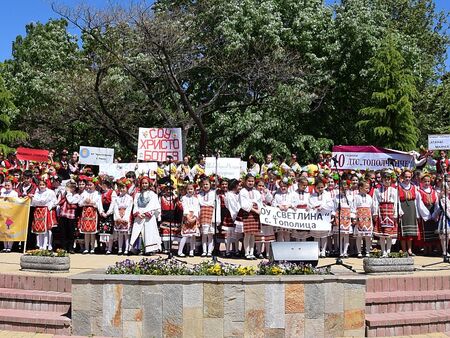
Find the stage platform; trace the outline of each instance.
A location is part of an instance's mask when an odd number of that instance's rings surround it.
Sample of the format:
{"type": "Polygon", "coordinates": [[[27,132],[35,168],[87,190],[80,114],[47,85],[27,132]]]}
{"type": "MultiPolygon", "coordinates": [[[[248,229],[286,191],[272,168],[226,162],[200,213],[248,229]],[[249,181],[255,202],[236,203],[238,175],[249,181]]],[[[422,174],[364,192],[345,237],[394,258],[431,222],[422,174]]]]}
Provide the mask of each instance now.
{"type": "MultiPolygon", "coordinates": [[[[43,275],[53,275],[60,277],[65,277],[92,270],[104,269],[118,261],[129,259],[138,261],[144,257],[136,255],[129,256],[86,254],[70,254],[71,266],[69,273],[52,273],[43,275]]],[[[433,263],[442,262],[442,257],[435,257],[415,256],[414,259],[416,270],[413,275],[418,276],[434,275],[438,274],[443,275],[450,275],[450,264],[442,263],[425,269],[421,266],[433,263]]],[[[20,253],[0,253],[0,271],[5,274],[15,274],[42,275],[43,273],[20,271],[20,253]]],[[[257,266],[261,260],[229,259],[218,257],[221,262],[247,266],[257,266]]],[[[357,274],[363,274],[363,259],[359,258],[346,258],[343,262],[350,265],[355,269],[357,274]]],[[[187,257],[179,258],[180,260],[194,264],[211,258],[195,257],[191,258],[187,257]]],[[[329,264],[335,262],[335,258],[320,258],[318,266],[329,264]]],[[[339,267],[332,270],[341,273],[353,273],[339,267]]],[[[160,254],[165,259],[167,255],[160,254]]],[[[380,275],[373,275],[375,277],[380,277],[380,275]]],[[[370,278],[372,275],[366,275],[370,278]]],[[[151,256],[156,258],[158,256],[151,256]]]]}

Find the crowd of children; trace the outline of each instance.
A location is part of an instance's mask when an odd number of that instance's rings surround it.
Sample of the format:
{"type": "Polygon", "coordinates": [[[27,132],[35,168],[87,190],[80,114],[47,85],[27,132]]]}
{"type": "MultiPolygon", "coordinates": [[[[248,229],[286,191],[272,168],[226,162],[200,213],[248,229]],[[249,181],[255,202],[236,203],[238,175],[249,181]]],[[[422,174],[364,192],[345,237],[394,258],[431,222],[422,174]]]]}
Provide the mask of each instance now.
{"type": "MultiPolygon", "coordinates": [[[[52,250],[58,246],[72,253],[78,250],[83,253],[130,254],[139,252],[149,255],[159,252],[168,253],[176,243],[179,256],[212,256],[215,250],[223,249],[225,257],[242,256],[248,259],[262,258],[270,251],[270,243],[274,241],[298,241],[313,240],[318,242],[321,258],[334,253],[346,258],[351,254],[360,257],[369,254],[375,244],[380,246],[383,255],[388,255],[397,241],[408,255],[441,253],[447,256],[448,222],[443,210],[450,214],[450,201],[443,182],[446,175],[432,174],[424,170],[417,172],[408,169],[358,172],[351,171],[341,172],[332,169],[325,155],[315,164],[301,167],[293,154],[289,163],[281,159],[273,163],[270,153],[262,165],[258,164],[254,157],[250,157],[247,172],[238,180],[205,175],[205,158],[200,157],[198,163],[191,167],[189,157],[185,157],[183,163],[175,164],[170,160],[160,164],[155,174],[137,176],[132,170],[117,181],[106,175],[95,176],[88,168],[81,169],[74,154],[69,162],[66,150],[59,161],[46,164],[21,163],[11,158],[0,163],[4,167],[0,197],[22,197],[31,199],[29,228],[32,235],[26,247],[52,250]],[[261,224],[259,216],[262,207],[271,205],[281,210],[302,209],[330,212],[332,217],[329,231],[312,231],[294,230],[261,224]]],[[[449,160],[439,161],[440,171],[446,172],[449,160]]],[[[13,242],[4,242],[4,252],[11,252],[13,242]]]]}

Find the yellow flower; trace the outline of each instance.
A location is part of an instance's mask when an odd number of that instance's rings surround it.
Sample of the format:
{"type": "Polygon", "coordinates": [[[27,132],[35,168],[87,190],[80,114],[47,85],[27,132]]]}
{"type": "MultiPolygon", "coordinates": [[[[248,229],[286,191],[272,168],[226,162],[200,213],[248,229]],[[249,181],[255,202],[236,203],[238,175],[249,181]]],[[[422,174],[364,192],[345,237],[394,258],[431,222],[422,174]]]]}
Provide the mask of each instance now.
{"type": "Polygon", "coordinates": [[[271,269],[271,273],[275,275],[279,275],[282,274],[282,269],[277,266],[273,266],[271,269]]]}

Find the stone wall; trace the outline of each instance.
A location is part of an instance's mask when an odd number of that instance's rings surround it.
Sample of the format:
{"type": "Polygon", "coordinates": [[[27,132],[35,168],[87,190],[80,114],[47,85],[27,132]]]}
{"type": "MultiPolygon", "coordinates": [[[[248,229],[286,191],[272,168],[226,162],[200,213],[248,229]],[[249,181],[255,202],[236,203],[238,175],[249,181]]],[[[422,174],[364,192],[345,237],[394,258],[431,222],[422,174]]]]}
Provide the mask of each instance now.
{"type": "Polygon", "coordinates": [[[119,337],[274,337],[313,337],[364,336],[365,316],[365,277],[355,276],[266,276],[238,277],[162,276],[141,276],[92,274],[79,274],[72,278],[72,326],[74,335],[95,335],[119,337]]]}

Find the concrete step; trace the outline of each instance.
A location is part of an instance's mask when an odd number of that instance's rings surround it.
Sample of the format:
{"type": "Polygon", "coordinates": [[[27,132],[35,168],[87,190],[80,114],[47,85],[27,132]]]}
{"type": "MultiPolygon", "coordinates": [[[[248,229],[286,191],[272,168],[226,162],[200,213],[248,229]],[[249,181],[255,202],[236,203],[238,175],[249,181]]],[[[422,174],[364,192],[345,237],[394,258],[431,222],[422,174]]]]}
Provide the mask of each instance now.
{"type": "Polygon", "coordinates": [[[0,274],[0,288],[24,289],[27,290],[55,291],[60,292],[71,292],[71,279],[63,277],[45,276],[17,275],[0,274]]]}
{"type": "Polygon", "coordinates": [[[67,313],[70,311],[72,297],[71,293],[67,292],[48,291],[30,290],[18,289],[0,288],[0,308],[5,309],[20,309],[25,310],[48,311],[52,311],[67,313]]]}
{"type": "Polygon", "coordinates": [[[437,276],[399,276],[393,277],[385,276],[368,278],[366,286],[366,291],[370,293],[373,292],[407,291],[425,291],[446,290],[450,290],[450,275],[441,275],[437,276]]]}
{"type": "Polygon", "coordinates": [[[71,319],[65,316],[65,313],[61,312],[27,310],[7,309],[0,309],[0,330],[5,330],[29,332],[44,333],[55,334],[70,335],[71,331],[70,324],[71,326],[71,319]]]}
{"type": "Polygon", "coordinates": [[[401,336],[419,334],[426,334],[436,332],[445,332],[450,331],[450,311],[446,309],[442,310],[431,310],[408,312],[397,312],[386,314],[387,313],[366,314],[366,337],[372,337],[401,336]]]}
{"type": "Polygon", "coordinates": [[[440,290],[430,291],[403,291],[381,292],[366,292],[366,314],[385,313],[389,313],[409,311],[439,310],[446,309],[450,309],[450,290],[440,290]]]}

